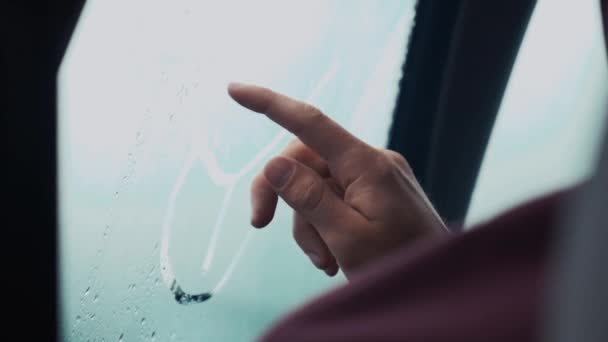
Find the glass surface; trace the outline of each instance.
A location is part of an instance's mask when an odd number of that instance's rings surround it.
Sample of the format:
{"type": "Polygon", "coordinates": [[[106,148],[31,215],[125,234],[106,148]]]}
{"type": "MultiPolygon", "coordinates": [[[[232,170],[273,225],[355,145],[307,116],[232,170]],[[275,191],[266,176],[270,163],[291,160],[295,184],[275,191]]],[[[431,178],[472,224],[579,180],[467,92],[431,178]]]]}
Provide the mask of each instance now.
{"type": "Polygon", "coordinates": [[[59,89],[60,253],[63,339],[70,341],[243,341],[255,339],[276,318],[320,292],[343,281],[341,276],[331,279],[312,266],[291,238],[291,211],[281,203],[274,221],[266,230],[254,231],[249,224],[249,190],[251,179],[290,139],[289,135],[261,116],[244,110],[229,99],[225,88],[229,81],[255,82],[314,104],[363,139],[376,146],[385,145],[414,9],[414,1],[393,0],[389,1],[198,1],[88,0],[60,70],[59,89]],[[180,292],[192,294],[212,293],[212,298],[189,296],[180,292]]]}
{"type": "Polygon", "coordinates": [[[482,165],[467,220],[469,224],[479,223],[516,204],[548,192],[578,183],[587,177],[593,169],[608,105],[608,71],[599,5],[597,0],[572,1],[568,0],[539,0],[532,17],[513,70],[482,165]]]}

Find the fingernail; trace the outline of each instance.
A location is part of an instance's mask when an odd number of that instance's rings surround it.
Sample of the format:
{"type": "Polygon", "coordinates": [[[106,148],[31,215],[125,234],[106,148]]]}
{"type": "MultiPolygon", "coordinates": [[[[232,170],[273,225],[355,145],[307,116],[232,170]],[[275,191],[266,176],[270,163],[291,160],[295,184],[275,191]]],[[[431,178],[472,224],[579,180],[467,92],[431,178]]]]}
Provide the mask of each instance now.
{"type": "Polygon", "coordinates": [[[316,254],[312,253],[307,253],[308,256],[312,262],[316,267],[320,268],[322,266],[320,266],[322,261],[320,257],[316,254]]]}
{"type": "Polygon", "coordinates": [[[265,176],[270,183],[276,188],[280,188],[286,184],[294,170],[294,167],[292,163],[282,158],[278,158],[270,162],[266,167],[265,172],[265,176]]]}

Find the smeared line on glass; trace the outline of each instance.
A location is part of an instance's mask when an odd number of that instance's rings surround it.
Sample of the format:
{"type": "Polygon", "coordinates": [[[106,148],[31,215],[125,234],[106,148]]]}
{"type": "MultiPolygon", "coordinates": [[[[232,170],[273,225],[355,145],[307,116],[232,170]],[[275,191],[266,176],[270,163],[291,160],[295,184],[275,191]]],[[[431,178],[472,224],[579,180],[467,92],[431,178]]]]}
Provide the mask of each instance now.
{"type": "MultiPolygon", "coordinates": [[[[251,237],[250,230],[239,246],[236,253],[220,279],[211,292],[203,292],[199,294],[191,294],[183,290],[178,283],[170,262],[169,251],[169,240],[175,209],[175,203],[178,195],[196,160],[202,162],[212,181],[217,185],[226,187],[222,205],[212,231],[207,252],[201,267],[203,276],[209,271],[214,259],[219,235],[235,185],[241,178],[250,172],[266,157],[278,147],[288,134],[283,128],[278,134],[239,171],[235,173],[226,173],[221,169],[217,160],[205,140],[193,136],[193,145],[185,162],[180,171],[170,194],[162,227],[160,253],[160,271],[164,284],[172,292],[177,303],[185,305],[205,302],[214,295],[220,292],[230,278],[251,237]]],[[[306,100],[306,102],[314,102],[328,83],[334,79],[339,67],[335,62],[322,77],[306,100]]]]}

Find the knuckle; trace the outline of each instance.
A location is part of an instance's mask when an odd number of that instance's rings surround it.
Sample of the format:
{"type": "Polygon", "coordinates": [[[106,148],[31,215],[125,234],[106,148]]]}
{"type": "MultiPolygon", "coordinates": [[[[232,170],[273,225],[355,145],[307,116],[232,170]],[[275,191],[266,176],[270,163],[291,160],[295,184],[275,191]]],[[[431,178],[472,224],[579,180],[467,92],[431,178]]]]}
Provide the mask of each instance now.
{"type": "Polygon", "coordinates": [[[406,164],[407,162],[405,158],[399,153],[395,151],[390,150],[386,150],[389,156],[395,161],[401,164],[406,164]]]}
{"type": "Polygon", "coordinates": [[[302,126],[302,129],[313,129],[316,127],[322,126],[324,123],[326,118],[324,114],[317,108],[305,102],[302,106],[302,112],[305,113],[305,119],[302,126]]]}
{"type": "Polygon", "coordinates": [[[303,106],[303,111],[307,113],[307,114],[311,120],[315,120],[324,117],[324,114],[316,107],[308,103],[304,103],[303,106]]]}
{"type": "Polygon", "coordinates": [[[307,177],[292,188],[292,200],[295,207],[301,210],[308,211],[308,212],[317,210],[321,202],[323,195],[323,187],[318,184],[312,177],[307,177]]]}
{"type": "Polygon", "coordinates": [[[340,186],[336,180],[332,178],[326,178],[325,181],[326,185],[339,197],[343,199],[344,197],[344,192],[345,192],[340,186]]]}
{"type": "Polygon", "coordinates": [[[381,151],[398,166],[408,173],[411,173],[411,168],[408,162],[404,156],[397,152],[390,150],[386,149],[381,151]]]}
{"type": "Polygon", "coordinates": [[[393,160],[384,154],[380,154],[376,159],[374,165],[374,173],[376,177],[380,178],[384,178],[389,176],[394,173],[395,166],[393,160]]]}

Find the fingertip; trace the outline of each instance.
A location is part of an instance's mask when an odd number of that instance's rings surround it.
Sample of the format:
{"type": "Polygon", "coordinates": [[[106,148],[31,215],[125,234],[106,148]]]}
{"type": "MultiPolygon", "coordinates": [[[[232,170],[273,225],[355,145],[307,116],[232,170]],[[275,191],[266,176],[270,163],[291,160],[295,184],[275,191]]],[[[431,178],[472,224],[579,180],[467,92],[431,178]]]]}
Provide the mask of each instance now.
{"type": "Polygon", "coordinates": [[[258,228],[262,228],[268,225],[273,219],[278,199],[277,195],[272,189],[265,179],[263,175],[259,174],[254,180],[251,187],[251,215],[250,222],[253,227],[258,228]]]}
{"type": "Polygon", "coordinates": [[[228,84],[227,91],[230,97],[238,103],[243,106],[247,107],[250,105],[247,96],[247,89],[252,87],[246,84],[238,82],[232,82],[228,84]]]}
{"type": "Polygon", "coordinates": [[[325,272],[327,276],[331,277],[335,276],[336,272],[330,269],[324,269],[324,273],[325,272]]]}
{"type": "Polygon", "coordinates": [[[240,91],[239,90],[247,87],[247,84],[239,82],[229,82],[227,88],[229,94],[232,95],[236,92],[240,91]]]}
{"type": "Polygon", "coordinates": [[[260,113],[265,113],[268,107],[274,93],[270,89],[251,84],[248,84],[236,82],[231,82],[228,86],[228,93],[238,104],[255,112],[260,113]]]}
{"type": "Polygon", "coordinates": [[[272,220],[274,216],[274,206],[276,206],[276,201],[271,201],[271,203],[266,203],[267,205],[270,204],[270,207],[263,208],[259,208],[253,207],[255,208],[252,214],[250,221],[251,225],[256,228],[260,229],[266,227],[272,220]]]}
{"type": "Polygon", "coordinates": [[[268,219],[264,219],[254,215],[251,219],[250,222],[250,223],[254,228],[259,229],[266,227],[269,224],[270,220],[268,219]]]}
{"type": "Polygon", "coordinates": [[[324,269],[324,271],[329,277],[333,277],[338,273],[339,269],[339,268],[335,263],[330,266],[324,269]]]}
{"type": "Polygon", "coordinates": [[[263,225],[255,219],[252,218],[250,221],[250,225],[255,228],[258,229],[264,228],[263,227],[263,225]]]}

